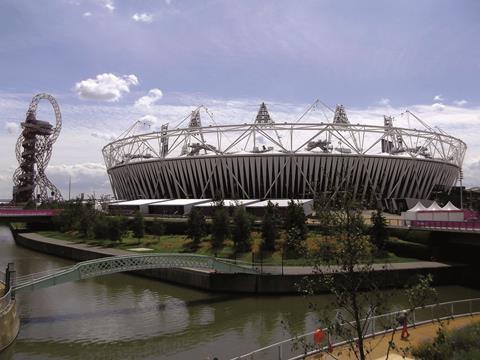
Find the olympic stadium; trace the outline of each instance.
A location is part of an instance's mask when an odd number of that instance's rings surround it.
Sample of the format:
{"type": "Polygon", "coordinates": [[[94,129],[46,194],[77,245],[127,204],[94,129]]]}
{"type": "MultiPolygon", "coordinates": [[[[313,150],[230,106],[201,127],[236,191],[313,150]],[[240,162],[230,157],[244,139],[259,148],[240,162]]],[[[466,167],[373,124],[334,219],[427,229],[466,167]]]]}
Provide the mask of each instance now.
{"type": "Polygon", "coordinates": [[[333,197],[347,193],[365,203],[408,198],[427,199],[435,189],[449,190],[461,176],[461,169],[466,150],[465,142],[438,129],[432,128],[408,110],[403,115],[415,122],[416,127],[396,127],[396,118],[384,115],[382,125],[354,124],[350,122],[344,107],[338,104],[335,109],[322,110],[322,121],[311,121],[307,115],[320,106],[318,100],[294,122],[283,122],[271,117],[265,104],[261,104],[254,121],[247,123],[201,125],[204,119],[209,120],[209,111],[202,107],[196,109],[178,126],[169,129],[169,124],[162,125],[160,131],[135,134],[135,125],[126,131],[121,137],[105,146],[102,150],[113,192],[117,199],[204,199],[221,197],[227,199],[312,199],[322,195],[333,197]]]}

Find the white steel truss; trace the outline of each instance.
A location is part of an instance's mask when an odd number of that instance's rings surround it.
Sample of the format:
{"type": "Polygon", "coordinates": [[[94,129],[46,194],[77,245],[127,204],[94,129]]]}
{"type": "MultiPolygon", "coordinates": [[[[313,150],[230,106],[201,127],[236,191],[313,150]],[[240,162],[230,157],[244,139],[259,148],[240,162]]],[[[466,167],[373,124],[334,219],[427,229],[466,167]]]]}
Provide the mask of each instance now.
{"type": "MultiPolygon", "coordinates": [[[[211,198],[220,193],[225,198],[310,198],[321,193],[337,194],[347,192],[364,201],[375,199],[412,197],[425,199],[438,184],[448,190],[453,185],[458,177],[466,151],[466,145],[462,140],[428,127],[424,130],[420,130],[393,126],[392,118],[385,117],[385,126],[350,124],[342,107],[338,106],[333,123],[276,123],[271,120],[263,103],[260,109],[263,121],[246,124],[199,126],[172,129],[125,137],[106,145],[102,150],[113,190],[117,198],[125,199],[146,198],[211,198]]],[[[201,124],[198,117],[196,124],[201,124]]]]}

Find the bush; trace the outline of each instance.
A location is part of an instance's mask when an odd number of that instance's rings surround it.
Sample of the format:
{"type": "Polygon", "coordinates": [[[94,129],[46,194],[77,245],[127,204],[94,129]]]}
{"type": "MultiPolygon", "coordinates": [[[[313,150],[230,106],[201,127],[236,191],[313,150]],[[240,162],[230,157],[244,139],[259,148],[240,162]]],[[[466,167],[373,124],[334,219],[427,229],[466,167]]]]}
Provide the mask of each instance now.
{"type": "Polygon", "coordinates": [[[440,328],[435,339],[431,342],[422,344],[412,350],[412,354],[419,359],[449,360],[456,359],[480,359],[480,344],[479,340],[480,336],[480,324],[476,323],[454,331],[446,331],[442,328],[440,328]]]}
{"type": "Polygon", "coordinates": [[[109,217],[108,219],[107,217],[108,235],[108,239],[112,241],[120,241],[125,234],[126,234],[128,228],[127,225],[127,219],[125,218],[109,217]]]}
{"type": "Polygon", "coordinates": [[[93,230],[94,230],[94,233],[95,239],[105,239],[109,238],[110,233],[109,224],[107,217],[102,215],[103,216],[98,216],[96,217],[93,230]]]}

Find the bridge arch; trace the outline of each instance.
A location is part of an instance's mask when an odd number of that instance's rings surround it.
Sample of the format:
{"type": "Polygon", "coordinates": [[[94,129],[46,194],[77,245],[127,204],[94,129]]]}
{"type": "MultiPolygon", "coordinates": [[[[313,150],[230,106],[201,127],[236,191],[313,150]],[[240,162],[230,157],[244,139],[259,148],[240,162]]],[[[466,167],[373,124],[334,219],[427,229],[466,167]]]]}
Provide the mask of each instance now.
{"type": "Polygon", "coordinates": [[[234,273],[257,274],[257,270],[234,263],[226,259],[221,259],[209,256],[192,254],[181,254],[173,253],[171,254],[157,253],[155,254],[140,254],[116,256],[80,262],[70,267],[63,268],[41,273],[31,274],[26,276],[18,277],[15,286],[11,289],[16,293],[26,291],[32,291],[38,289],[57,285],[68,282],[121,272],[160,268],[184,268],[207,269],[223,273],[234,273]]]}

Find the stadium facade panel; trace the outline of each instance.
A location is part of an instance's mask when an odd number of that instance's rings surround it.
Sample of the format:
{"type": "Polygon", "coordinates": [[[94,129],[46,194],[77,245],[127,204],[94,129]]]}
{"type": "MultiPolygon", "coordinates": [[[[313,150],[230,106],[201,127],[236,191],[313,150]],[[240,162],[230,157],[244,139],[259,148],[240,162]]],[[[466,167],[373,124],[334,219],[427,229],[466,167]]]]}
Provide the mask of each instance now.
{"type": "Polygon", "coordinates": [[[199,109],[191,114],[188,127],[171,129],[163,125],[161,131],[144,134],[132,135],[128,132],[125,136],[105,146],[103,152],[114,195],[119,199],[209,198],[250,199],[314,198],[322,193],[334,197],[347,192],[359,200],[366,202],[395,198],[428,198],[435,187],[440,187],[448,190],[459,177],[466,147],[462,141],[443,132],[436,132],[429,128],[422,130],[394,127],[392,118],[384,117],[384,126],[349,124],[344,108],[338,105],[331,123],[273,123],[263,103],[253,124],[201,126],[199,109]]]}

